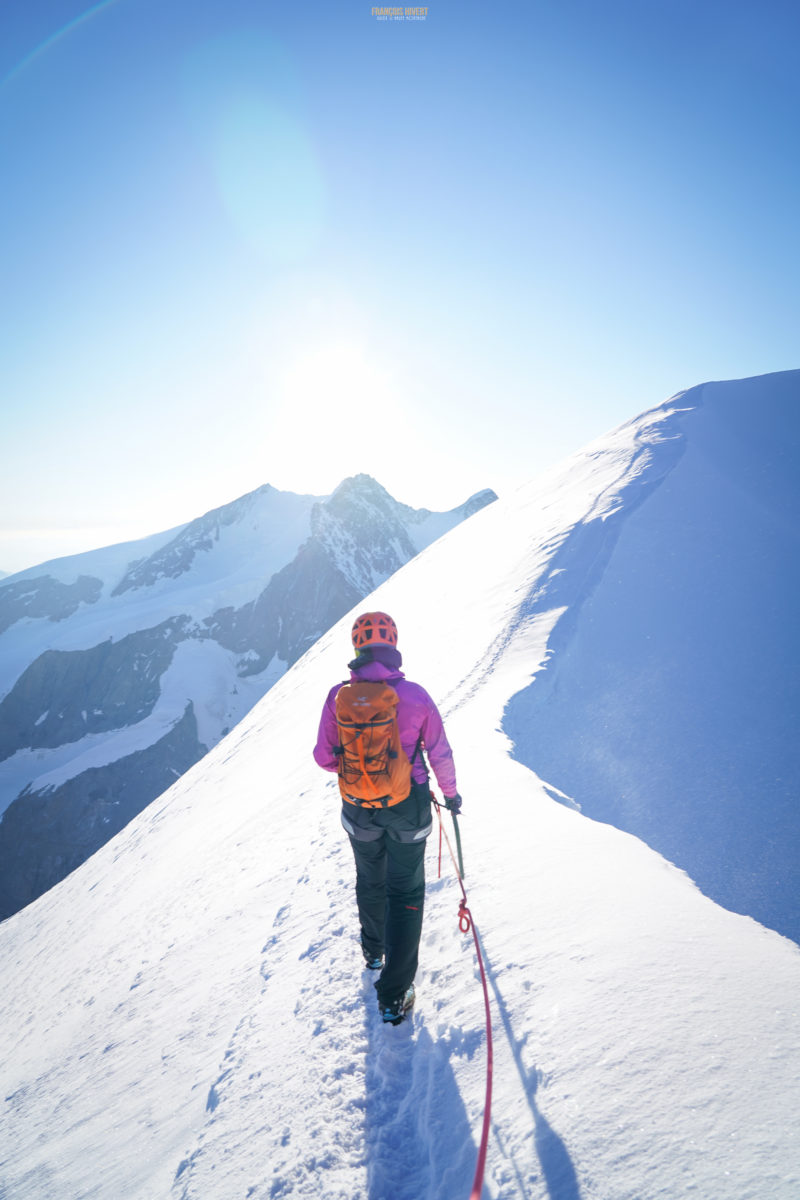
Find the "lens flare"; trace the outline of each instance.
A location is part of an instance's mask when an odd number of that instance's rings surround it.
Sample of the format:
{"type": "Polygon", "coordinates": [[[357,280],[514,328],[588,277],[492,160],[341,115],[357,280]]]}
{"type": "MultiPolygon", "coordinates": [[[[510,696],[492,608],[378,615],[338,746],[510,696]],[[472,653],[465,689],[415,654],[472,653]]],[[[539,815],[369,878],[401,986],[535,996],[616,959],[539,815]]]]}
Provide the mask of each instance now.
{"type": "Polygon", "coordinates": [[[37,46],[13,67],[0,81],[0,88],[4,87],[21,74],[28,66],[74,31],[104,10],[119,4],[122,0],[101,0],[101,2],[88,9],[57,30],[37,46]]]}
{"type": "Polygon", "coordinates": [[[182,70],[184,110],[188,124],[211,171],[214,184],[231,224],[250,247],[273,265],[284,266],[302,261],[318,246],[325,225],[326,191],[322,168],[304,116],[304,95],[291,55],[281,42],[261,31],[239,29],[224,36],[201,42],[186,54],[182,70]]]}
{"type": "Polygon", "coordinates": [[[289,263],[308,256],[320,240],[324,217],[323,181],[312,145],[301,123],[290,114],[258,98],[234,98],[224,109],[217,124],[214,163],[217,185],[228,215],[242,236],[272,263],[289,263]]]}

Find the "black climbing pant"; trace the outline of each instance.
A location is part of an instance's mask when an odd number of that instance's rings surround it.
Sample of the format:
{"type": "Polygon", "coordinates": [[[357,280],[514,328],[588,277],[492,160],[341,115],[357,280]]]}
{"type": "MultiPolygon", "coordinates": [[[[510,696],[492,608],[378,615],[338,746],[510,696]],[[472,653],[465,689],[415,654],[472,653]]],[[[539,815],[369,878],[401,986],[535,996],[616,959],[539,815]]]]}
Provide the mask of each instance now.
{"type": "Polygon", "coordinates": [[[424,866],[425,840],[430,830],[430,795],[427,785],[414,785],[410,796],[400,804],[386,809],[356,809],[348,804],[341,815],[349,835],[356,866],[356,894],[361,930],[361,946],[367,960],[385,955],[385,965],[376,985],[379,1002],[386,1005],[402,996],[415,978],[424,909],[425,883],[424,866]]]}

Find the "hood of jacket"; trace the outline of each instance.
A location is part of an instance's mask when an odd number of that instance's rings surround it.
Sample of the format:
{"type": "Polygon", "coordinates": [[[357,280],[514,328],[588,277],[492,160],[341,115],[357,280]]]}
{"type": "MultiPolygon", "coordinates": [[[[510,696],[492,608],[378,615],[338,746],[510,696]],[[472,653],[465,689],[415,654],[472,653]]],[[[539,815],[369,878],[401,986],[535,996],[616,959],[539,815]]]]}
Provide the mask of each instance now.
{"type": "Polygon", "coordinates": [[[365,647],[348,665],[351,672],[351,679],[373,682],[383,682],[392,679],[404,679],[404,673],[399,669],[402,665],[402,656],[396,647],[379,645],[365,647]]]}
{"type": "Polygon", "coordinates": [[[404,672],[397,667],[392,666],[377,660],[372,660],[355,668],[351,667],[351,680],[358,680],[368,682],[390,682],[394,680],[400,680],[405,678],[404,672]]]}

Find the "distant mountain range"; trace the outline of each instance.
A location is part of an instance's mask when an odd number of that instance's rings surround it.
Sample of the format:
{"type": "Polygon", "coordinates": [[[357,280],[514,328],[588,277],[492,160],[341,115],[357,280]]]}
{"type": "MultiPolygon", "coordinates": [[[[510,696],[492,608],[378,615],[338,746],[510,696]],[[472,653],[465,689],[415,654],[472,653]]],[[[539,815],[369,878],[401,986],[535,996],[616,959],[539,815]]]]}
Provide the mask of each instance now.
{"type": "Polygon", "coordinates": [[[492,491],[482,491],[451,512],[436,513],[399,504],[371,477],[360,475],[347,479],[327,498],[283,492],[267,485],[180,528],[138,541],[57,560],[6,578],[0,590],[0,919],[18,910],[72,871],[217,743],[289,667],[349,609],[434,540],[496,498],[492,491]]]}

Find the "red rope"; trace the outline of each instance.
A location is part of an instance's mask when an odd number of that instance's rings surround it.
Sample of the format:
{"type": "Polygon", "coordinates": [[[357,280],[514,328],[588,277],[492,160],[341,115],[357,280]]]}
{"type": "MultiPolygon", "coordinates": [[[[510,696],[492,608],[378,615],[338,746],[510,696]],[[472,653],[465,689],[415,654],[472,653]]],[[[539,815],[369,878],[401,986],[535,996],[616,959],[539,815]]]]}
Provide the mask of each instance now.
{"type": "Polygon", "coordinates": [[[487,979],[475,923],[467,903],[467,897],[463,881],[448,835],[444,829],[440,811],[441,804],[433,797],[439,823],[439,877],[441,877],[441,852],[442,836],[446,842],[462,893],[458,916],[459,928],[463,934],[472,932],[480,973],[483,990],[486,1017],[487,1063],[486,1085],[482,1134],[476,1166],[475,1174],[469,1200],[480,1200],[484,1178],[490,1128],[493,1070],[493,1050],[491,1017],[487,979]]]}

